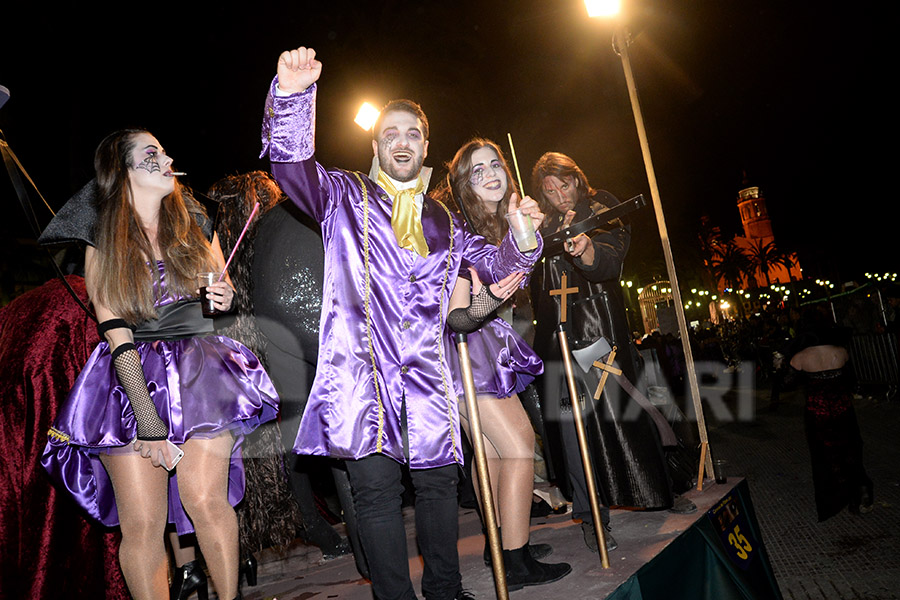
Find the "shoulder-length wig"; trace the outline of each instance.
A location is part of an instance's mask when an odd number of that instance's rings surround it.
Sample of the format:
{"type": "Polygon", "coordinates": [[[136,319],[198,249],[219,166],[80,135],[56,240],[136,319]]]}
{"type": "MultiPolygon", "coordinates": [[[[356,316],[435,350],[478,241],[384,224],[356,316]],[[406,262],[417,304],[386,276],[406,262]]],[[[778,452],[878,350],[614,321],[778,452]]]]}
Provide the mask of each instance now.
{"type": "Polygon", "coordinates": [[[578,193],[578,203],[596,194],[596,190],[591,187],[586,176],[573,159],[563,153],[555,152],[547,152],[540,157],[534,166],[532,173],[532,188],[535,192],[542,212],[548,215],[555,214],[555,208],[544,195],[543,188],[543,179],[548,176],[554,176],[562,180],[571,177],[576,181],[578,193]]]}

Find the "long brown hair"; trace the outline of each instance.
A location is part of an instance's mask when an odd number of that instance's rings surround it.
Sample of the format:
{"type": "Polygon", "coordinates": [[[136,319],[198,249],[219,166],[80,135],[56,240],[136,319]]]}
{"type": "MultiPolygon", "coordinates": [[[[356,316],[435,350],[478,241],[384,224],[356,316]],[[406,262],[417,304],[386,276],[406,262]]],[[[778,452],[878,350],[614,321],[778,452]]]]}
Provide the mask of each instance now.
{"type": "MultiPolygon", "coordinates": [[[[129,174],[137,134],[149,133],[139,129],[126,129],[112,133],[101,141],[95,153],[94,163],[98,188],[97,206],[98,216],[95,228],[96,259],[92,292],[96,299],[129,323],[135,324],[156,317],[153,281],[160,276],[156,268],[148,268],[147,263],[154,260],[152,245],[141,224],[132,202],[129,174]]],[[[197,223],[197,215],[205,217],[203,208],[176,179],[174,191],[162,199],[156,240],[165,261],[167,288],[176,297],[193,295],[196,288],[196,273],[215,269],[215,261],[210,244],[197,223]]]]}
{"type": "MultiPolygon", "coordinates": [[[[207,197],[218,204],[216,228],[223,251],[228,254],[234,249],[242,231],[256,203],[260,204],[259,213],[260,217],[283,200],[284,195],[275,180],[266,172],[257,170],[241,174],[227,176],[213,184],[207,193],[207,197]]],[[[242,244],[238,245],[229,269],[229,275],[235,287],[235,291],[232,311],[238,315],[250,316],[253,311],[253,280],[251,276],[251,268],[253,261],[256,232],[260,221],[257,217],[248,227],[242,244]]],[[[243,340],[239,340],[253,350],[254,348],[243,340]]]]}
{"type": "Polygon", "coordinates": [[[542,212],[547,215],[556,214],[556,210],[550,202],[545,198],[543,190],[543,179],[548,176],[555,176],[562,181],[569,177],[573,177],[577,183],[578,199],[579,204],[583,200],[596,194],[596,190],[590,187],[587,177],[572,158],[562,153],[556,152],[547,152],[541,156],[533,167],[532,176],[532,188],[536,193],[538,202],[542,212]]]}
{"type": "Polygon", "coordinates": [[[508,230],[508,224],[505,218],[511,194],[517,190],[514,179],[502,151],[498,145],[492,141],[484,138],[473,138],[461,147],[448,165],[448,176],[454,200],[462,205],[463,211],[471,228],[491,243],[497,245],[502,241],[508,230]],[[485,147],[491,148],[496,154],[507,177],[507,190],[494,215],[485,210],[484,204],[473,189],[470,180],[472,173],[471,157],[474,152],[485,147]]]}

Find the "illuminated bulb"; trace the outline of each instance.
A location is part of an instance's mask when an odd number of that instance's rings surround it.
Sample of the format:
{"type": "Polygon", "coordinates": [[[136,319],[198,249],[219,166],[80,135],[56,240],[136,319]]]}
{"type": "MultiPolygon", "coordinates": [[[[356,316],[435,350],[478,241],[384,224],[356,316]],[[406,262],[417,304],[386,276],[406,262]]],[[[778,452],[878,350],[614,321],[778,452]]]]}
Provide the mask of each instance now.
{"type": "Polygon", "coordinates": [[[585,4],[589,17],[611,17],[616,15],[619,13],[621,6],[620,0],[585,0],[585,4]]]}
{"type": "Polygon", "coordinates": [[[372,128],[380,113],[380,111],[366,101],[361,106],[354,120],[362,129],[367,131],[372,128]]]}

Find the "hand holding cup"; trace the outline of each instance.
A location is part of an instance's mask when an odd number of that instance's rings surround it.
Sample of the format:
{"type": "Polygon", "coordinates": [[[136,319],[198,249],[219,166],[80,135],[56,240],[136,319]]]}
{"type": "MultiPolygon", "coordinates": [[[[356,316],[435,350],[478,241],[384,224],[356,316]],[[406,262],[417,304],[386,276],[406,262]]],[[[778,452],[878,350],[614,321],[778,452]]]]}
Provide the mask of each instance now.
{"type": "Polygon", "coordinates": [[[222,278],[221,273],[215,272],[204,272],[198,274],[198,285],[201,304],[204,316],[213,316],[219,314],[228,312],[232,307],[234,292],[228,283],[222,278]]]}
{"type": "Polygon", "coordinates": [[[517,194],[513,193],[510,198],[508,211],[506,217],[518,248],[520,252],[528,252],[536,249],[538,245],[535,233],[536,229],[543,220],[543,215],[534,200],[527,196],[520,202],[517,194]]]}

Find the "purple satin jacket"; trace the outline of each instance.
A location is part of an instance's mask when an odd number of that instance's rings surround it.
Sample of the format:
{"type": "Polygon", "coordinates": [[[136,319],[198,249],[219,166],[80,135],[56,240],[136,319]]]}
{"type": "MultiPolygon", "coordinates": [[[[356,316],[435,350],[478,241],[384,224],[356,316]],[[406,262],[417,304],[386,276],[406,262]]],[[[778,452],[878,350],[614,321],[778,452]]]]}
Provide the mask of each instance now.
{"type": "Polygon", "coordinates": [[[422,223],[430,254],[426,257],[399,247],[391,227],[392,200],[364,174],[325,169],[314,160],[315,85],[301,93],[279,98],[275,94],[275,80],[267,98],[262,134],[263,156],[269,154],[275,178],[292,201],[321,224],[325,251],[324,283],[317,372],[294,447],[295,453],[358,459],[377,452],[406,463],[401,426],[401,404],[406,403],[410,468],[429,468],[463,462],[457,401],[446,354],[446,317],[450,296],[459,272],[474,265],[483,280],[493,282],[515,271],[529,271],[540,256],[541,247],[526,256],[519,252],[510,236],[497,248],[469,231],[460,218],[426,195],[422,212],[422,223]]]}

